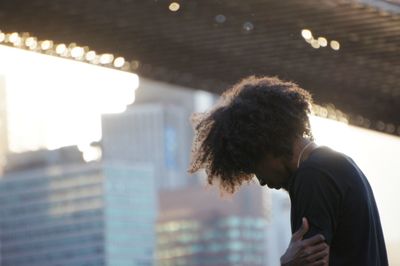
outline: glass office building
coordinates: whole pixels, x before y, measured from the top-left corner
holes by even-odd
[[[189,178],[186,169],[189,162],[192,131],[188,123],[188,115],[183,107],[170,104],[156,103],[143,104],[130,106],[124,113],[102,115],[102,130],[103,134],[102,141],[103,152],[102,156],[105,161],[140,162],[144,162],[153,164],[155,168],[156,184],[159,189],[167,189],[171,190],[190,185],[194,183],[194,178]]]
[[[103,171],[106,178],[104,202],[105,232],[106,262],[106,266],[148,266],[153,265],[153,260],[155,241],[155,223],[157,212],[157,196],[156,187],[154,183],[154,171],[148,166],[134,166],[114,163],[105,165]]]
[[[163,266],[199,266],[203,265],[228,266],[240,265],[253,266],[266,266],[267,255],[266,244],[267,212],[262,200],[264,191],[259,187],[253,185],[241,189],[232,200],[222,200],[216,191],[206,190],[202,187],[185,188],[175,192],[163,191],[160,195],[160,214],[157,223],[156,265]]]
[[[1,266],[67,265],[96,266],[107,265],[109,266],[153,265],[154,227],[157,207],[153,168],[148,165],[134,165],[95,163],[66,163],[58,164],[54,162],[46,166],[30,165],[6,172],[0,182],[0,236]],[[56,157],[57,151],[48,151],[50,159]]]
[[[5,159],[6,154],[8,151],[8,140],[7,111],[6,100],[7,94],[6,96],[5,81],[5,77],[1,75],[0,76],[0,175],[1,175],[6,162]]]
[[[163,266],[212,265],[225,266],[232,265],[265,265],[266,256],[265,243],[265,234],[266,220],[262,218],[257,217],[225,216],[227,217],[219,217],[206,221],[200,221],[192,219],[183,219],[160,223],[157,227],[158,240],[157,241],[157,265]]]

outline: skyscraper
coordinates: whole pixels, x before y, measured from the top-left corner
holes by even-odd
[[[290,199],[288,194],[284,191],[279,191],[272,189],[267,189],[266,192],[267,199],[264,201],[268,203],[269,217],[269,221],[265,232],[266,234],[266,247],[265,249],[268,255],[267,258],[267,265],[272,266],[276,266],[280,265],[280,256],[283,255],[287,248],[291,237],[290,220]]]
[[[265,232],[267,224],[266,209],[263,205],[263,193],[261,188],[255,185],[242,188],[231,200],[222,200],[216,190],[206,190],[201,187],[184,188],[174,192],[164,191],[160,193],[160,214],[157,224],[157,235],[156,264],[161,266],[174,265],[183,265],[187,266],[204,265],[210,266],[214,265],[223,266],[239,265],[254,266],[264,266],[268,255],[265,249]]]
[[[5,80],[4,76],[0,75],[0,177],[5,166],[6,155],[8,151],[8,137],[7,120],[6,99],[6,95]]]
[[[45,266],[50,265],[94,265],[98,266],[131,265],[153,265],[154,225],[157,204],[153,168],[149,165],[97,162],[88,164],[76,159],[77,148],[68,147],[58,150],[33,152],[26,154],[14,155],[9,168],[0,182],[0,216],[1,244],[0,249],[2,266],[35,265]],[[19,156],[25,157],[18,161]],[[34,158],[28,161],[28,157]]]
[[[194,135],[190,118],[193,112],[203,112],[212,106],[213,103],[219,99],[217,95],[208,92],[197,90],[193,88],[189,88],[163,82],[141,78],[139,88],[136,92],[136,99],[133,106],[134,108],[144,104],[151,104],[160,105],[165,107],[170,106],[179,107],[179,117],[174,117],[174,119],[182,119],[178,123],[182,126],[178,133],[179,138],[176,139],[177,143],[175,143],[176,147],[179,147],[180,152],[179,157],[183,164],[179,177],[174,178],[177,184],[171,186],[163,184],[163,181],[159,183],[159,188],[164,189],[182,188],[182,186],[186,186],[197,185],[202,182],[203,178],[202,174],[187,175],[186,170],[188,167],[190,159],[190,154],[193,137]]]
[[[190,135],[191,131],[187,114],[182,106],[160,103],[150,103],[146,104],[136,104],[127,109],[124,113],[104,115],[102,121],[103,134],[102,141],[102,154],[104,160],[116,160],[129,163],[138,162],[153,163],[155,168],[156,185],[160,189],[173,189],[182,187],[193,181],[189,178],[186,172],[190,157]]]

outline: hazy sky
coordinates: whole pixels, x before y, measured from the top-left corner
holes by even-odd
[[[100,125],[100,114],[105,113],[112,113],[125,111],[126,105],[134,101],[135,93],[139,83],[138,76],[135,74],[60,58],[40,54],[0,45],[0,74],[5,79],[8,116],[8,126],[10,134],[10,148],[15,151],[25,150],[28,146],[33,149],[43,146],[52,149],[67,145],[87,143],[101,138]]]

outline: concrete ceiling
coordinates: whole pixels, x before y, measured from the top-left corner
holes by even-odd
[[[158,0],[149,1],[117,0],[112,1],[98,0],[73,1],[69,0],[37,0],[33,1],[17,0],[0,0],[0,29],[4,32],[28,32],[41,40],[50,39],[57,43],[76,43],[82,46],[87,46],[99,53],[112,53],[132,61],[131,70],[143,76],[176,84],[219,93],[235,82],[248,75],[275,75],[295,82],[313,93],[317,105],[329,106],[328,110],[339,110],[348,115],[352,124],[393,134],[400,135],[400,13],[385,9],[381,9],[354,1],[336,0],[288,0],[284,1],[262,0],[233,1],[227,0],[178,1],[181,7],[175,13],[169,10],[170,1]],[[327,47],[313,48],[301,35],[302,29],[310,29],[314,38],[323,37],[328,41]],[[340,42],[340,50],[334,50],[329,46],[332,39]],[[393,5],[393,11],[400,9]]]

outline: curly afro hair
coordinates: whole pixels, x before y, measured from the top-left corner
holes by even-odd
[[[192,147],[192,155],[189,173],[194,173],[201,169],[205,168],[209,185],[217,181],[222,192],[234,193],[243,182],[248,182],[253,179],[255,166],[266,154],[291,159],[293,144],[296,138],[303,137],[313,140],[308,116],[311,111],[312,99],[310,94],[294,83],[283,81],[275,77],[259,77],[251,76],[244,79],[223,93],[218,102],[210,111],[203,113],[196,113],[191,116],[195,134]]]

